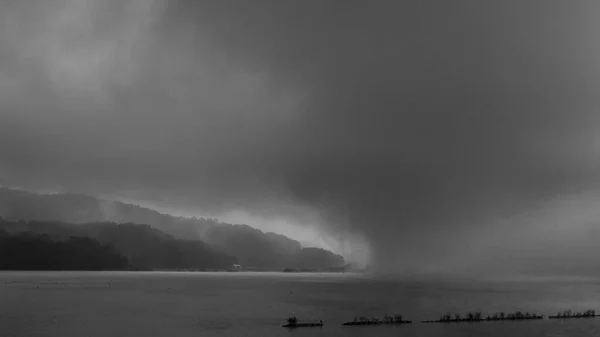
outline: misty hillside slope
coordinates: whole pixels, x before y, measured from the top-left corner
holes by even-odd
[[[290,267],[322,270],[334,266],[344,265],[344,258],[323,249],[311,248],[303,248],[300,243],[285,236],[273,233],[266,233],[246,225],[235,225],[224,223],[211,219],[176,217],[138,206],[121,202],[104,200],[93,197],[73,194],[63,194],[43,195],[4,188],[0,188],[0,216],[12,220],[24,219],[29,220],[53,220],[78,224],[98,222],[132,223],[149,225],[176,238],[192,240],[201,240],[229,255],[236,256],[242,266],[260,269],[279,269]]]
[[[103,223],[69,224],[56,221],[16,221],[0,220],[0,229],[12,234],[33,233],[45,235],[48,239],[67,243],[73,237],[88,237],[102,244],[110,245],[116,248],[120,254],[124,255],[134,267],[144,269],[222,269],[230,267],[238,262],[237,258],[215,250],[207,244],[197,240],[189,240],[177,239],[147,225]]]

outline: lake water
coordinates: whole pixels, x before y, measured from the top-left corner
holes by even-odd
[[[0,272],[0,336],[108,337],[143,336],[179,337],[190,336],[431,336],[570,336],[600,336],[600,318],[517,322],[493,322],[450,324],[420,324],[419,320],[436,319],[442,314],[480,310],[486,315],[498,311],[529,311],[548,315],[564,309],[581,310],[592,308],[600,311],[600,281],[572,281],[480,282],[476,283],[454,282],[425,282],[370,279],[359,275],[345,274],[221,273],[68,272]],[[356,316],[382,316],[386,313],[402,313],[413,325],[391,326],[346,327],[339,324]],[[324,328],[303,328],[291,330],[279,327],[290,314],[301,320],[324,320]]]

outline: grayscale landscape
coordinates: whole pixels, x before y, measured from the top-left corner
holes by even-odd
[[[598,336],[600,325],[600,201],[600,2],[545,0],[402,0],[0,0],[0,337],[143,336],[577,336]]]

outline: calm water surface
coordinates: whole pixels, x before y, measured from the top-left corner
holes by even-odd
[[[600,318],[585,319],[461,324],[418,324],[419,320],[434,319],[447,312],[464,313],[471,310],[481,310],[485,315],[492,312],[522,310],[548,315],[564,309],[581,310],[592,308],[600,311],[600,281],[572,281],[482,282],[476,283],[375,280],[356,275],[342,274],[220,273],[170,273],[0,272],[0,336],[55,336],[59,337],[110,336],[120,337],[131,336],[253,336],[461,336],[600,336]],[[415,322],[411,325],[397,326],[344,327],[339,324],[357,315],[382,316],[386,313],[400,313]],[[279,327],[290,314],[302,320],[324,320],[325,327],[290,330]]]

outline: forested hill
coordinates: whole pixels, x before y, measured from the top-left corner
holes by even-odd
[[[93,248],[101,244],[110,247],[114,247],[115,251],[124,256],[131,266],[140,269],[227,269],[238,262],[237,258],[215,250],[208,245],[198,240],[187,240],[177,239],[147,225],[104,223],[70,224],[53,221],[8,221],[0,218],[0,231],[11,234],[13,243],[20,239],[20,245],[14,246],[20,248],[27,247],[23,238],[31,237],[35,245],[30,245],[31,249],[36,250],[53,252],[52,247],[66,252],[70,251],[74,254],[81,254],[81,246],[88,241]],[[85,265],[82,261],[88,260],[89,265],[93,265],[94,261],[103,260],[102,256],[83,255],[77,262],[75,270]],[[59,260],[57,265],[64,265],[69,266],[70,260],[62,261],[66,256],[56,254],[51,256]],[[37,252],[23,253],[26,257]],[[28,264],[22,261],[25,270]],[[35,255],[30,259],[35,261]]]
[[[146,224],[178,239],[201,240],[229,255],[237,257],[239,263],[246,267],[269,270],[276,270],[288,267],[322,270],[344,264],[344,259],[340,256],[323,249],[313,248],[303,248],[300,243],[285,236],[273,233],[266,233],[246,225],[234,225],[221,222],[212,219],[176,217],[139,206],[116,201],[110,201],[88,196],[72,194],[60,194],[44,195],[4,188],[0,188],[0,216],[12,220],[24,219],[29,220],[52,220],[78,224],[97,222],[108,222]]]
[[[54,241],[46,234],[39,234],[28,232],[12,234],[0,229],[0,270],[126,270],[132,267],[127,258],[109,245],[103,245],[97,240],[87,237],[71,237],[63,241]]]

